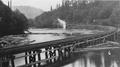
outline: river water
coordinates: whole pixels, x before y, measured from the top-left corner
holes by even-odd
[[[28,39],[32,40],[31,41],[35,40],[36,41],[32,43],[37,43],[49,41],[63,39],[72,37],[76,36],[71,34],[93,34],[93,31],[89,30],[86,31],[86,29],[79,30],[79,29],[63,30],[64,29],[29,29],[30,32],[35,33],[33,34],[28,35]],[[97,30],[94,31],[97,32]]]
[[[81,53],[77,53],[79,54],[79,59],[78,59],[75,61],[71,63],[64,66],[62,67],[120,67],[120,49],[115,49],[113,50],[107,50],[101,51],[103,50],[99,51],[93,51],[89,52],[91,51],[87,52],[82,53],[84,52]]]
[[[110,49],[108,50],[103,50],[105,51],[101,50],[100,51],[96,51],[80,52],[75,55],[78,55],[79,57],[78,59],[70,63],[63,66],[61,67],[120,67],[120,49],[114,49],[110,50]],[[44,42],[54,40],[62,39],[70,37],[75,37],[72,35],[66,36],[66,35],[62,33],[71,33],[69,34],[76,33],[81,33],[81,31],[85,34],[92,34],[92,32],[88,30],[89,31],[83,30],[73,30],[67,31],[59,29],[49,30],[51,29],[37,29],[31,30],[33,29],[29,30],[34,33],[40,33],[38,34],[32,34],[28,35],[28,38],[31,40],[35,40],[34,44],[35,43]],[[24,58],[20,59],[15,60],[15,62],[16,66],[21,65],[25,63]],[[18,54],[20,55],[16,55],[16,57],[19,56],[24,55],[22,54]]]

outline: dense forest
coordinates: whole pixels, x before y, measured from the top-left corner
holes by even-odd
[[[24,33],[24,31],[28,29],[29,26],[33,27],[42,28],[53,28],[60,27],[59,22],[56,20],[59,18],[66,21],[68,25],[69,24],[87,24],[102,25],[119,26],[120,16],[120,2],[116,1],[107,1],[89,0],[63,0],[62,4],[58,4],[56,9],[52,9],[52,7],[51,6],[51,11],[45,12],[41,15],[38,16],[34,19],[30,19],[28,20],[19,10],[15,10],[14,12],[7,6],[2,3],[2,1],[0,1],[0,36],[8,35],[13,34],[20,34]]]
[[[21,13],[20,14],[19,10],[17,10],[13,12],[7,5],[3,4],[2,0],[1,2],[0,0],[0,36],[17,34],[23,34],[26,29],[27,31],[28,25],[27,21],[28,23],[28,21],[26,17]]]
[[[31,22],[31,26],[33,26],[41,28],[47,27],[48,28],[52,28],[60,26],[58,24],[57,18],[59,18],[66,21],[68,25],[69,24],[85,24],[104,25],[117,26],[119,25],[120,17],[120,2],[116,1],[110,1],[104,0],[106,1],[101,0],[103,1],[97,0],[63,0],[62,5],[60,4],[58,4],[56,9],[52,10],[51,8],[51,11],[45,12],[41,15],[36,17],[34,21],[33,19]]]

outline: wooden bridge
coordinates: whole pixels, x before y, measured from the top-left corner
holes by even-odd
[[[74,56],[73,50],[74,52],[75,48],[84,48],[88,46],[96,45],[100,44],[105,43],[108,41],[115,41],[117,38],[117,29],[115,28],[111,30],[103,33],[87,36],[79,37],[66,38],[66,39],[52,41],[46,42],[27,45],[17,46],[10,48],[1,48],[0,51],[0,67],[58,67],[60,65],[68,63],[67,60],[68,60]],[[24,58],[24,60],[25,64],[17,66],[15,64],[15,60],[20,59],[20,58]],[[16,57],[15,55],[18,54],[23,54],[22,56]],[[43,58],[42,59],[42,54],[45,57]]]

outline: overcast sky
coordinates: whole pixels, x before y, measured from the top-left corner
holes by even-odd
[[[25,5],[34,7],[39,8],[45,11],[51,10],[50,9],[51,5],[54,7],[52,8],[55,8],[57,3],[61,3],[62,0],[12,0],[13,6],[24,6]],[[1,0],[6,4],[8,4],[6,3],[10,0]]]

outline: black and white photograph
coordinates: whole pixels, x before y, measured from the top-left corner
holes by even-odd
[[[120,13],[120,0],[0,0],[0,67],[120,67]]]

